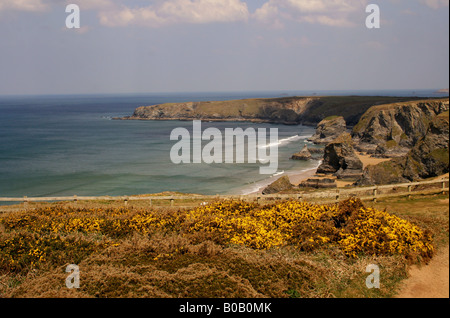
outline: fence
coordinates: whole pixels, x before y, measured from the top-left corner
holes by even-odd
[[[183,195],[157,196],[80,196],[42,197],[0,197],[0,202],[23,202],[26,207],[29,202],[44,202],[67,201],[77,202],[80,201],[123,201],[125,206],[130,201],[147,201],[149,206],[155,205],[156,201],[168,201],[170,206],[175,206],[175,200],[179,201],[188,200],[201,201],[208,202],[216,200],[224,200],[235,199],[261,202],[269,200],[275,200],[292,199],[323,203],[338,202],[353,197],[358,197],[362,200],[371,200],[376,201],[377,199],[402,196],[410,196],[420,194],[425,194],[448,193],[449,189],[449,179],[436,180],[367,187],[349,188],[339,188],[328,190],[294,193],[290,194],[252,195]]]

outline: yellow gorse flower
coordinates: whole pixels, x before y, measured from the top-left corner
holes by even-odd
[[[81,241],[77,243],[64,238],[65,235],[75,235],[79,233],[107,239],[97,246],[117,246],[120,238],[136,233],[150,235],[157,231],[169,232],[196,237],[207,237],[221,244],[234,244],[256,249],[266,249],[287,246],[294,246],[302,250],[312,250],[326,246],[337,247],[350,257],[356,257],[361,254],[378,255],[418,255],[430,258],[434,250],[431,234],[408,221],[386,212],[364,207],[359,199],[350,199],[338,204],[322,205],[292,200],[265,205],[233,200],[218,201],[211,204],[188,210],[181,210],[175,213],[150,209],[137,210],[120,208],[98,209],[73,209],[54,206],[27,212],[16,213],[0,218],[1,223],[6,231],[16,234],[11,238],[0,240],[0,259],[13,268],[22,262],[35,267],[51,258],[54,249],[60,250],[75,248],[84,250],[97,248]],[[21,233],[32,233],[27,236]]]

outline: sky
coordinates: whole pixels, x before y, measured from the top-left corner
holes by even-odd
[[[449,87],[449,0],[177,0],[0,0],[0,95],[15,94],[71,94],[236,91],[323,90],[440,89]],[[380,28],[366,28],[366,7],[370,4],[377,4],[380,10]],[[66,28],[66,18],[70,15],[65,11],[67,4],[77,4],[80,9],[80,28]]]

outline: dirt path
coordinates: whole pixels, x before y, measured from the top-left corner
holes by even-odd
[[[401,289],[396,298],[449,298],[449,246],[445,247],[437,252],[428,265],[420,267],[416,266],[412,267],[409,273],[410,277],[405,280]]]

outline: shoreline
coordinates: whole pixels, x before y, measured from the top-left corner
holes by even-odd
[[[241,189],[242,195],[252,195],[261,194],[265,187],[266,187],[278,179],[283,176],[288,176],[292,185],[297,186],[302,182],[310,178],[316,178],[320,179],[325,178],[335,179],[338,188],[343,188],[347,186],[352,185],[355,181],[342,180],[338,179],[331,174],[316,174],[317,169],[323,161],[319,159],[317,166],[310,168],[302,170],[296,170],[288,171],[276,176],[277,178],[274,178],[275,176],[272,176],[259,182],[255,183],[255,187],[258,187],[258,189],[253,188],[253,190],[247,191]],[[375,158],[368,154],[357,152],[357,155],[363,164],[363,169],[370,165],[375,165],[382,162],[391,160],[391,158]]]
[[[272,176],[261,181],[254,183],[253,189],[249,189],[250,187],[241,190],[241,195],[250,195],[261,194],[265,187],[266,187],[275,181],[284,176],[288,176],[292,184],[296,186],[301,182],[316,175],[316,171],[319,165],[321,164],[322,160],[319,160],[317,165],[315,167],[309,168],[302,170],[291,170],[287,171],[275,176]],[[257,189],[254,188],[257,187]]]

